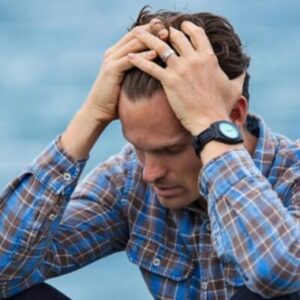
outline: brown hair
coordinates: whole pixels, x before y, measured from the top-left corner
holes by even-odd
[[[240,39],[227,19],[210,13],[205,12],[201,13],[185,14],[178,12],[167,11],[161,10],[155,13],[151,13],[146,5],[140,12],[137,19],[133,24],[129,30],[137,26],[147,24],[154,18],[161,20],[167,29],[170,25],[179,30],[182,22],[187,20],[192,22],[198,26],[202,27],[205,31],[217,57],[220,66],[230,79],[237,77],[247,70],[251,59],[244,53]],[[124,76],[122,88],[130,99],[134,99],[145,96],[150,97],[157,91],[163,90],[161,83],[150,75],[136,68],[134,68],[127,71]],[[243,94],[249,101],[249,93],[248,88],[250,75],[246,72],[243,88]],[[159,57],[153,61],[165,68],[165,65]]]

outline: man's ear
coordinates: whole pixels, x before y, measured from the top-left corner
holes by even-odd
[[[248,103],[247,99],[243,96],[241,96],[236,102],[230,113],[230,120],[238,126],[243,126],[246,121],[248,110]]]

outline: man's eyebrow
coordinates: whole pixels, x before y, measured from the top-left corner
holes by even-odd
[[[160,151],[173,148],[180,147],[184,146],[187,142],[186,138],[181,138],[183,137],[178,138],[164,144],[158,144],[157,146],[153,145],[148,145],[145,143],[142,144],[144,145],[138,145],[133,141],[129,139],[124,134],[125,139],[136,148],[139,150],[145,150],[145,149],[149,151]]]

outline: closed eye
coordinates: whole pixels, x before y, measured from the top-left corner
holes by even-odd
[[[178,154],[182,152],[185,148],[185,146],[183,145],[179,145],[181,146],[172,147],[168,147],[163,150],[168,154],[172,155],[173,154]]]

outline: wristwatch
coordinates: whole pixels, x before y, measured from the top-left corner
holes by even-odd
[[[200,153],[203,149],[206,144],[212,140],[215,140],[227,144],[238,144],[243,142],[243,138],[239,129],[234,123],[228,121],[222,120],[223,121],[218,121],[211,124],[209,128],[208,128],[196,136],[193,137],[192,143],[195,150],[197,156],[200,157]]]

